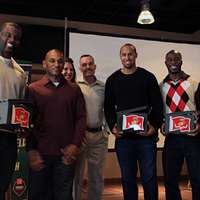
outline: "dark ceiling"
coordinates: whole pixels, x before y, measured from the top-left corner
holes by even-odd
[[[79,0],[61,0],[50,1],[40,0],[41,1],[35,0],[20,0],[16,1],[10,0],[0,0],[0,14],[9,14],[30,16],[57,19],[64,19],[65,16],[70,20],[74,21],[91,22],[106,24],[140,28],[166,31],[184,33],[192,33],[200,30],[200,0],[151,0],[150,4],[151,6],[151,10],[153,14],[155,19],[155,23],[151,25],[141,25],[137,24],[137,18],[139,14],[141,5],[140,0]]]

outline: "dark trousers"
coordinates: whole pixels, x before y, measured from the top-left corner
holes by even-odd
[[[139,163],[139,167],[140,171],[141,179],[144,191],[144,196],[145,200],[158,200],[158,189],[156,171],[156,142],[148,139],[139,139],[135,140],[126,138],[121,138],[116,140],[115,146],[119,163],[121,169],[122,183],[123,188],[124,200],[138,200],[138,189],[136,180],[137,170],[137,162]]]
[[[31,169],[30,168],[29,175],[29,190],[28,199],[31,200],[72,200],[72,190],[74,175],[75,165],[67,165],[63,164],[60,156],[44,156],[43,158],[45,162],[45,168],[39,171],[35,171]]]
[[[0,200],[4,200],[5,196],[5,193],[7,190],[12,177],[12,175],[14,171],[17,154],[17,139],[16,135],[13,134],[13,135],[0,132],[0,163],[1,161],[0,168]]]
[[[182,200],[181,195],[179,187],[179,183],[180,175],[184,160],[185,158],[187,166],[190,180],[192,189],[192,200],[200,200],[200,140],[196,138],[190,137],[183,137],[169,136],[165,139],[165,143],[163,153],[163,167],[165,179],[166,200]]]

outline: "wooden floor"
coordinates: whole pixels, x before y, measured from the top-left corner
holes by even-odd
[[[105,186],[103,194],[103,200],[123,200],[123,195],[122,188],[120,183],[116,183],[116,181],[113,183],[105,183]],[[190,185],[189,187],[188,182],[187,180],[183,180],[182,182],[181,180],[180,187],[182,196],[182,200],[190,200],[192,199],[191,190]],[[165,200],[165,192],[164,188],[163,183],[162,181],[159,181],[159,200]],[[143,190],[141,184],[137,184],[139,185],[139,200],[144,200],[143,194]],[[87,200],[87,186],[85,186],[82,191],[83,193],[82,197],[83,196],[82,200]],[[7,192],[7,196],[6,200],[10,200],[11,199],[9,194]]]
[[[106,183],[105,186],[103,196],[103,200],[123,200],[123,196],[122,189],[120,183]],[[187,181],[183,181],[180,183],[180,187],[182,196],[182,200],[190,200],[192,199],[191,190],[190,186],[188,186],[188,182]],[[160,181],[159,184],[159,200],[165,200],[165,194],[164,189],[163,182]],[[141,185],[139,183],[139,200],[144,200],[143,194],[143,190]],[[83,190],[83,199],[81,200],[86,200],[87,198],[86,199],[87,194],[86,189],[85,187]]]

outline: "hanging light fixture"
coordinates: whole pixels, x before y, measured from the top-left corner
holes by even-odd
[[[155,22],[153,21],[155,21],[153,16],[151,12],[150,11],[150,5],[149,1],[151,0],[141,0],[141,11],[137,21],[140,24],[151,24]]]

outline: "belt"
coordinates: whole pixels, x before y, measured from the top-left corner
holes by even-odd
[[[102,129],[101,125],[100,127],[92,128],[87,127],[86,129],[88,132],[92,132],[93,133],[98,132],[102,130]]]

